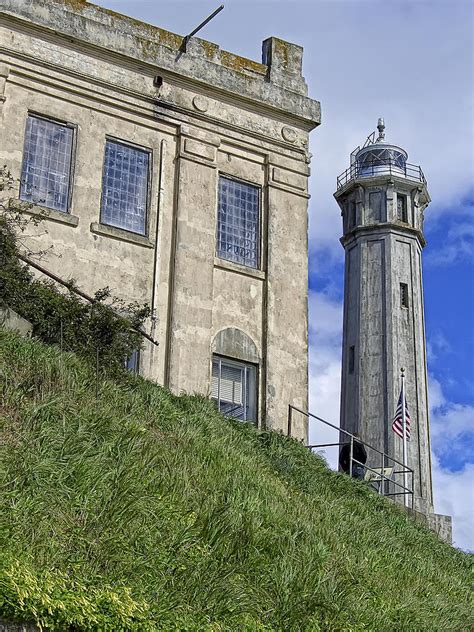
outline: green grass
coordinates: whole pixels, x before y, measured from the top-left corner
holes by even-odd
[[[470,557],[444,544],[392,504],[371,492],[364,484],[330,471],[323,462],[294,440],[222,418],[206,398],[174,395],[147,381],[132,377],[120,383],[101,381],[97,399],[94,372],[77,358],[35,341],[24,340],[0,329],[0,548],[0,617],[36,622],[54,629],[93,630],[197,630],[221,631],[364,630],[474,630],[469,599]]]

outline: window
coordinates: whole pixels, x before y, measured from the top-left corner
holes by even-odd
[[[397,219],[401,221],[406,223],[408,222],[407,205],[407,198],[405,195],[397,194]]]
[[[125,361],[124,365],[126,370],[134,374],[139,374],[140,356],[140,351],[135,349],[131,354]]]
[[[119,142],[108,140],[106,142],[103,176],[101,211],[101,222],[113,226],[132,232],[142,234],[146,234],[146,218],[148,195],[148,185],[150,161],[150,155],[148,151],[129,146]]]
[[[221,258],[254,268],[259,268],[260,210],[260,189],[256,186],[221,176],[219,180],[218,203],[217,246],[217,256]]]
[[[20,191],[20,199],[55,210],[65,212],[69,210],[71,184],[71,172],[74,137],[74,127],[49,120],[30,114],[27,119]]]
[[[349,204],[349,229],[351,229],[355,227],[356,223],[356,205],[355,201],[351,201]]]
[[[373,223],[382,221],[383,217],[383,212],[385,208],[385,193],[381,191],[376,191],[372,192],[369,192],[369,202],[367,219],[367,223]]]
[[[355,346],[350,346],[349,349],[349,372],[350,374],[354,373],[355,365]]]
[[[404,283],[400,283],[400,301],[401,307],[408,308],[409,306],[408,299],[409,301],[408,292],[408,285]]]
[[[224,415],[244,421],[256,420],[256,366],[213,356],[212,373],[211,396],[217,403],[218,408]]]

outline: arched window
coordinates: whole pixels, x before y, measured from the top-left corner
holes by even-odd
[[[257,387],[259,356],[255,343],[243,332],[234,328],[229,328],[219,332],[215,337],[212,346],[213,355],[212,362],[211,396],[216,402],[218,408],[224,415],[245,421],[257,421]]]

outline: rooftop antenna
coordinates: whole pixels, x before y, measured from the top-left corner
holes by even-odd
[[[216,16],[219,13],[224,9],[224,4],[222,4],[197,26],[194,30],[184,37],[183,41],[181,45],[178,57],[179,58],[182,54],[187,52],[187,45],[191,38]]]

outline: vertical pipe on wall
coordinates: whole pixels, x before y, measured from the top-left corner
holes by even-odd
[[[159,226],[163,201],[164,189],[164,161],[166,149],[166,141],[162,139],[160,145],[159,168],[159,185],[157,205],[157,209],[154,246],[153,276],[152,285],[151,308],[151,336],[155,338],[155,333],[157,321],[157,288],[158,266],[158,252]]]

